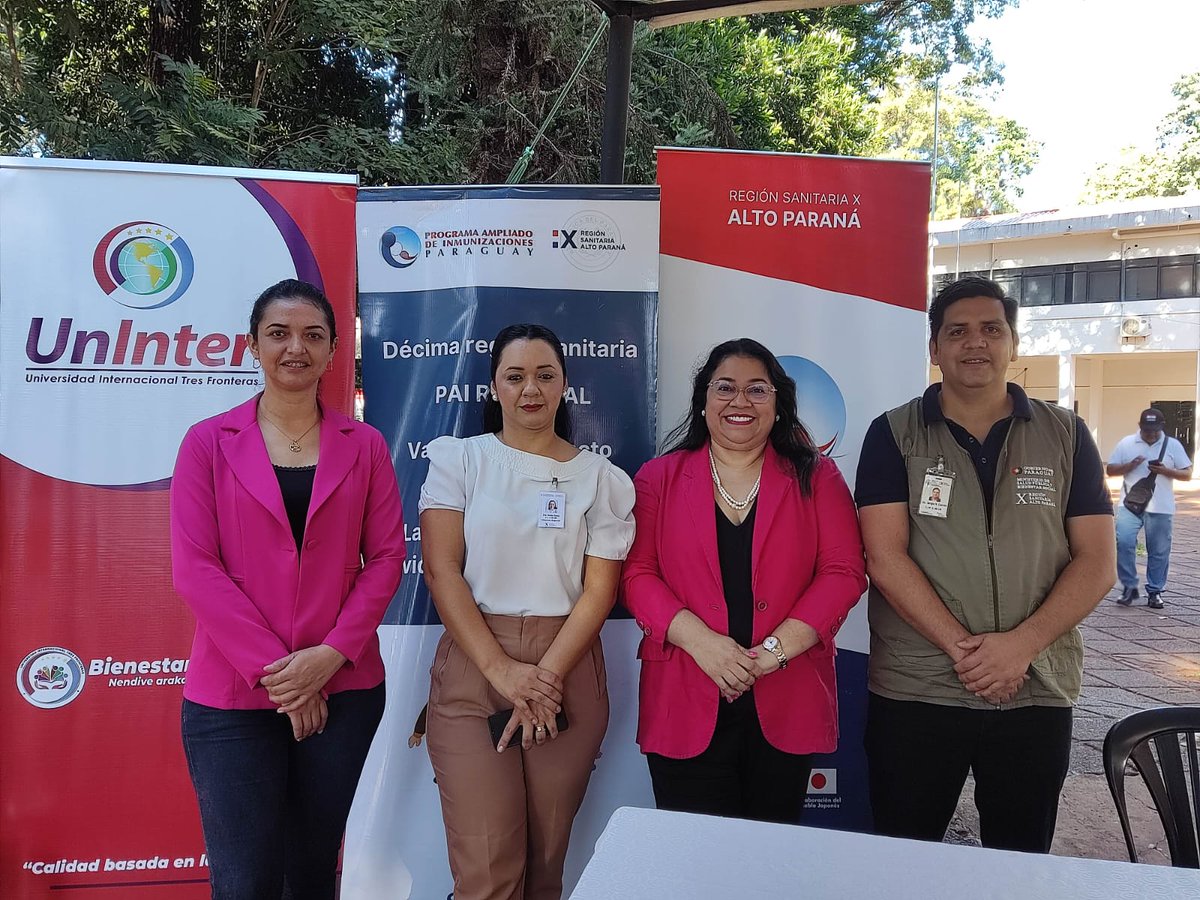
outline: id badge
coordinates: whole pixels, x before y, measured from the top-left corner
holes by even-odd
[[[954,474],[946,470],[944,458],[939,455],[935,466],[927,470],[922,487],[918,510],[918,514],[947,519],[949,505],[954,484]]]
[[[538,528],[556,528],[561,529],[565,527],[565,513],[566,497],[565,492],[551,490],[539,492]]]

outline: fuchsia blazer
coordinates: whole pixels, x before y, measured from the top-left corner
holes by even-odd
[[[197,703],[224,709],[267,709],[275,707],[258,681],[265,666],[293,651],[327,643],[349,660],[326,685],[327,692],[376,687],[385,677],[376,631],[399,583],[405,551],[401,505],[390,454],[381,433],[322,405],[319,455],[300,559],[275,474],[256,418],[257,398],[193,426],[182,441],[171,486],[171,536],[174,585],[198,620],[183,696]]]
[[[812,496],[804,497],[797,482],[768,443],[763,464],[752,546],[753,640],[757,645],[788,617],[800,619],[818,631],[819,643],[754,685],[755,703],[764,736],[776,749],[795,754],[831,752],[838,742],[834,636],[866,587],[864,553],[855,507],[847,487],[833,460],[820,456],[812,477]],[[625,603],[644,632],[638,654],[641,664],[638,742],[642,750],[680,759],[696,756],[706,749],[715,730],[720,690],[686,652],[666,641],[667,628],[678,611],[688,608],[716,633],[728,634],[728,619],[717,550],[715,503],[707,447],[701,450],[676,452],[648,461],[635,477],[637,535],[621,576]]]

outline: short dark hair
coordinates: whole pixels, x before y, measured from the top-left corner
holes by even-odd
[[[562,343],[553,331],[543,325],[524,323],[503,327],[493,341],[490,364],[490,380],[494,383],[502,353],[509,344],[517,340],[539,340],[548,344],[554,352],[562,370],[564,381],[567,376],[567,366]],[[483,433],[499,433],[503,427],[502,405],[488,394],[483,407]],[[571,414],[564,396],[560,401],[555,417],[555,433],[561,438],[569,442],[572,434]]]
[[[985,297],[999,300],[1003,305],[1005,318],[1015,339],[1017,331],[1018,303],[1007,295],[998,283],[990,279],[979,276],[965,276],[954,281],[943,288],[935,297],[929,309],[930,340],[936,341],[944,320],[946,311],[951,305],[959,300],[976,297]]]
[[[330,302],[323,292],[311,283],[295,279],[284,279],[272,285],[262,292],[253,304],[249,326],[250,333],[257,338],[261,321],[269,305],[276,300],[300,300],[313,306],[323,313],[327,321],[331,345],[336,341],[337,335],[334,311]]]
[[[695,374],[689,410],[684,420],[666,437],[664,453],[701,449],[711,437],[703,414],[705,408],[709,383],[718,367],[728,357],[743,357],[755,359],[762,363],[774,388],[778,418],[769,435],[769,440],[777,454],[789,464],[805,495],[810,495],[812,477],[819,454],[809,433],[798,416],[796,383],[786,372],[774,354],[759,342],[748,337],[726,341],[714,347],[704,363]]]

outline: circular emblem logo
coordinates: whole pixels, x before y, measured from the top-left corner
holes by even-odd
[[[81,693],[86,677],[83,664],[79,657],[67,649],[51,646],[37,649],[25,657],[17,670],[17,687],[24,699],[32,705],[45,709],[59,708],[72,702]]]
[[[824,455],[832,456],[846,429],[847,415],[845,400],[835,380],[818,364],[806,358],[798,356],[781,356],[779,360],[787,374],[796,382],[798,411],[801,420],[808,429],[819,451]]]
[[[187,243],[172,229],[160,223],[138,221],[125,223],[113,229],[100,240],[93,254],[93,273],[99,286],[111,299],[124,306],[136,309],[153,309],[166,306],[180,298],[190,285],[194,272],[193,258]]]
[[[405,226],[393,226],[384,232],[380,240],[380,252],[385,262],[390,266],[396,268],[406,268],[410,266],[420,257],[421,249],[421,239],[415,231]]]
[[[620,231],[615,221],[603,213],[593,210],[579,212],[568,220],[562,228],[553,230],[552,247],[560,250],[572,265],[585,272],[598,272],[610,267],[625,248]]]

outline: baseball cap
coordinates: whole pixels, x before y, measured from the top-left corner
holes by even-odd
[[[1139,425],[1142,429],[1153,430],[1163,430],[1164,426],[1164,416],[1162,412],[1155,408],[1148,408],[1141,413],[1139,421]]]

